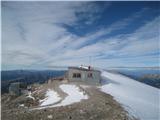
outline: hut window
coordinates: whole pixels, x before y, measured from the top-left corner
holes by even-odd
[[[81,74],[79,73],[73,73],[73,78],[81,78]]]
[[[77,73],[77,77],[80,78],[81,78],[81,74],[79,73]]]
[[[92,73],[88,73],[88,78],[93,78],[93,77]]]
[[[76,78],[76,73],[73,73],[73,78]]]

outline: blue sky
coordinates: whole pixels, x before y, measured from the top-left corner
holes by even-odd
[[[2,69],[8,70],[11,69],[45,69],[54,68],[54,66],[71,66],[84,64],[85,65],[90,65],[103,68],[124,66],[122,67],[159,66],[159,57],[160,53],[159,51],[160,41],[159,43],[160,33],[159,27],[160,19],[160,2],[88,2],[22,2],[2,2]]]

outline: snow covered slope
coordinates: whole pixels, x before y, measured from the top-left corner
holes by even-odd
[[[102,71],[102,77],[106,84],[101,87],[101,91],[111,94],[114,98],[122,104],[124,105],[125,109],[129,111],[129,113],[139,118],[141,119],[139,120],[160,120],[160,97],[160,90],[158,89],[147,85],[136,81],[123,75],[115,73],[111,73],[106,71]]]

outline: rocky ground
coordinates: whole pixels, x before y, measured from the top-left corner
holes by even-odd
[[[32,107],[38,106],[37,104],[39,103],[31,101],[30,102],[30,104],[26,107],[20,107],[19,105],[22,100],[25,96],[14,97],[7,94],[3,95],[1,100],[2,104],[2,112],[1,116],[3,120],[135,120],[135,118],[128,115],[128,113],[122,108],[120,104],[113,99],[113,97],[98,90],[98,88],[94,86],[87,87],[86,85],[81,85],[78,83],[81,89],[85,90],[89,97],[88,99],[83,100],[80,102],[65,106],[51,108],[47,108],[38,110],[31,110]],[[58,88],[55,87],[60,83],[56,83],[55,82],[53,86],[52,84],[46,85],[42,85],[44,86],[40,88],[43,89],[47,89],[47,87],[52,87],[62,95],[60,96],[65,98],[66,94],[65,94]]]

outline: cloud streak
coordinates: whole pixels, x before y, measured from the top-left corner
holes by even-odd
[[[148,12],[149,9],[145,8],[127,17],[113,23],[107,28],[102,28],[89,32],[84,36],[79,36],[72,32],[62,25],[76,26],[79,27],[81,23],[88,25],[92,25],[95,21],[99,20],[101,16],[104,9],[108,9],[111,5],[111,3],[106,4],[102,9],[94,2],[72,2],[72,4],[69,2],[44,2],[42,5],[42,2],[2,2],[2,68],[7,69],[33,68],[35,69],[40,67],[42,68],[56,66],[64,66],[85,64],[89,64],[89,57],[93,58],[91,63],[97,67],[120,66],[147,66],[152,64],[150,62],[154,63],[151,65],[157,65],[157,62],[159,54],[159,30],[158,23],[160,20],[159,16],[155,17],[152,21],[148,21],[144,24],[135,29],[134,32],[125,34],[109,35],[116,31],[125,29],[135,22],[133,21],[142,17],[144,13]]]

